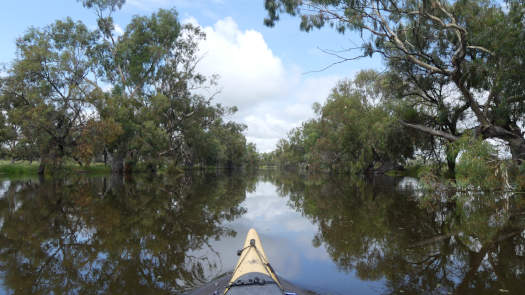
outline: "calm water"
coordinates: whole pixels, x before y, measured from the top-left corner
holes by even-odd
[[[367,180],[324,176],[301,176],[276,172],[261,172],[253,175],[189,175],[177,178],[168,177],[121,179],[106,177],[73,177],[61,180],[0,180],[0,294],[176,294],[187,288],[200,285],[233,268],[237,258],[236,253],[250,227],[257,228],[272,265],[281,276],[303,287],[326,294],[523,294],[525,287],[525,197],[509,194],[490,195],[468,194],[426,194],[417,189],[417,183],[410,179],[379,178]]]

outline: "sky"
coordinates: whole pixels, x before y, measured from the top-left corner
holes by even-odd
[[[148,15],[162,8],[176,8],[181,22],[188,22],[201,26],[206,34],[206,40],[199,44],[202,58],[197,71],[207,75],[219,75],[218,86],[219,93],[214,102],[229,106],[237,106],[239,111],[228,119],[246,124],[248,128],[245,132],[248,141],[255,143],[259,152],[269,152],[273,150],[278,140],[286,136],[289,131],[314,116],[312,103],[325,101],[331,90],[339,80],[351,78],[362,69],[382,69],[383,65],[379,57],[365,58],[340,64],[319,72],[314,71],[323,69],[337,60],[322,50],[340,50],[358,46],[362,39],[355,33],[342,35],[329,28],[307,33],[299,31],[299,18],[285,16],[272,28],[262,25],[266,14],[263,0],[127,0],[123,8],[114,15],[117,30],[124,29],[134,15]],[[69,17],[83,22],[91,28],[96,28],[96,17],[93,11],[83,8],[81,4],[74,0],[0,0],[0,64],[8,65],[16,56],[15,41],[30,27],[43,27],[57,20]],[[353,52],[348,56],[355,56],[361,52]]]

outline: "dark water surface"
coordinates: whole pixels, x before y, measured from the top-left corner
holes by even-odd
[[[177,177],[136,177],[128,179],[76,176],[60,180],[0,180],[0,294],[177,294],[185,289],[200,285],[233,268],[237,259],[236,252],[250,226],[257,229],[270,260],[280,276],[302,287],[324,294],[525,294],[525,197],[511,194],[423,193],[412,179],[379,178],[367,180],[325,176],[301,176],[265,170],[257,174],[229,175],[205,174]]]

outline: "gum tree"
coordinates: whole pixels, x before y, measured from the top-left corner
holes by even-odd
[[[17,40],[17,56],[4,79],[0,94],[2,109],[7,116],[9,124],[14,128],[17,134],[17,142],[23,142],[25,138],[31,141],[38,146],[41,162],[39,172],[43,173],[48,165],[59,166],[63,163],[64,156],[73,156],[72,151],[77,144],[80,133],[89,115],[86,111],[98,97],[97,86],[87,78],[95,67],[92,57],[94,53],[93,49],[99,37],[98,33],[88,30],[86,26],[79,22],[75,22],[69,18],[63,21],[58,21],[42,29],[31,28],[25,35]]]

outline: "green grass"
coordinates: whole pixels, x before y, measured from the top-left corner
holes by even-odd
[[[19,161],[12,163],[8,160],[0,160],[0,175],[12,177],[38,175],[38,169],[40,164],[37,160],[29,164],[29,161]],[[103,174],[108,174],[111,170],[109,166],[106,166],[102,163],[94,163],[88,166],[81,166],[75,163],[66,163],[61,169],[58,173],[83,173],[92,175]]]
[[[74,172],[90,174],[107,174],[111,172],[111,168],[110,165],[106,166],[102,163],[93,163],[88,166],[88,167],[84,166],[82,167],[77,164],[71,164],[66,166],[66,169],[70,170]]]
[[[386,172],[386,175],[391,176],[406,176],[418,178],[421,172],[425,167],[421,165],[417,164],[413,165],[406,166],[404,170],[391,170]]]
[[[30,165],[29,161],[20,161],[13,163],[8,160],[0,160],[0,175],[11,176],[37,175],[38,173],[39,162],[32,162]]]

